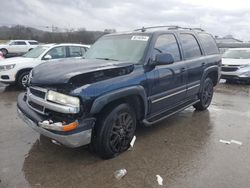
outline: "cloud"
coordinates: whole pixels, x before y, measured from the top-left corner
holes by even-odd
[[[70,1],[62,0],[52,0],[48,1],[38,0],[2,0],[0,7],[0,25],[21,24],[41,28],[53,25],[62,28],[86,28],[90,30],[103,30],[107,28],[114,28],[120,31],[133,29],[144,26],[161,25],[177,25],[195,27],[202,27],[213,34],[223,36],[229,34],[244,40],[250,40],[249,29],[250,31],[250,3],[245,0],[237,1],[227,0],[191,0],[187,1],[181,0],[130,0],[74,0]]]

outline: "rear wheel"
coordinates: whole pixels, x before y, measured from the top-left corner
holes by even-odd
[[[17,82],[18,87],[22,89],[25,89],[27,86],[29,78],[29,75],[30,71],[24,71],[26,72],[22,72],[18,77]]]
[[[213,95],[213,80],[212,82],[211,78],[206,78],[203,84],[202,90],[199,96],[200,101],[194,105],[194,109],[195,108],[198,110],[202,111],[207,109],[211,103]]]
[[[127,104],[121,104],[105,113],[98,121],[92,139],[92,145],[95,152],[101,157],[106,159],[114,157],[127,150],[134,135],[136,127],[136,116],[134,110]]]
[[[0,49],[0,50],[3,54],[4,58],[8,53],[8,50],[6,49]]]
[[[231,79],[226,79],[226,83],[231,84],[235,82]]]

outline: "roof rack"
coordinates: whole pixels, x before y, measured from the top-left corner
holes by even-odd
[[[135,29],[134,31],[140,31],[144,32],[149,29],[166,28],[169,30],[182,29],[191,30],[206,31],[201,28],[196,28],[182,27],[175,25],[170,25],[168,26],[157,26],[147,27],[143,27],[139,29]]]

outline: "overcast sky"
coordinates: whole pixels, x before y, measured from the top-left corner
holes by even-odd
[[[172,0],[69,0],[0,0],[0,25],[5,25],[20,24],[40,28],[53,25],[63,28],[85,28],[88,30],[103,30],[107,28],[111,29],[115,29],[119,31],[125,31],[144,26],[165,25],[175,25],[195,27],[201,27],[213,34],[221,36],[231,34],[240,39],[246,40],[250,40],[250,0]]]

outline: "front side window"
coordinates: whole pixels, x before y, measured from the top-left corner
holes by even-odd
[[[153,54],[154,58],[156,54],[161,53],[168,53],[172,55],[174,59],[175,62],[180,61],[180,54],[179,47],[176,40],[175,36],[172,34],[165,34],[160,36],[159,36],[155,44],[154,51],[154,56]]]
[[[124,34],[122,35],[115,35],[107,36],[103,37],[96,42],[91,47],[86,53],[84,57],[88,59],[102,59],[106,60],[123,61],[134,63],[139,63],[141,59],[142,59],[146,48],[150,37],[147,35],[138,35],[128,34]]]
[[[26,45],[26,42],[22,41],[16,41],[15,40],[14,45]]]
[[[184,58],[187,59],[193,58],[201,56],[201,51],[198,43],[195,37],[191,34],[180,34],[180,39],[182,44],[183,54]]]
[[[52,59],[55,59],[66,58],[66,47],[55,47],[53,48],[44,56],[49,55],[50,55]]]

